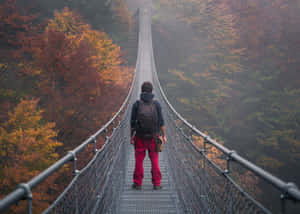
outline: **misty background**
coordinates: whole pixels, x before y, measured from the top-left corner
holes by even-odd
[[[300,186],[300,71],[300,2],[296,0],[285,1],[281,0],[274,1],[258,0],[153,0],[153,40],[154,52],[159,78],[168,98],[177,111],[191,123],[229,148],[235,150],[244,157],[287,182],[293,182]],[[262,192],[256,191],[260,201],[267,204],[270,209],[277,210],[280,203],[280,193],[270,189],[261,181],[258,185]],[[130,9],[134,9],[139,1],[127,0]]]
[[[294,182],[300,186],[300,41],[300,0],[153,0],[153,42],[155,59],[159,78],[168,98],[177,111],[191,123],[227,147],[235,150],[242,156],[287,182]],[[147,4],[146,0],[0,0],[1,9],[0,36],[0,114],[2,146],[12,145],[18,147],[19,139],[7,138],[8,134],[18,134],[18,124],[14,127],[7,122],[11,116],[10,112],[25,99],[29,99],[30,112],[35,112],[34,107],[42,108],[41,115],[42,121],[37,121],[37,126],[47,122],[56,122],[48,127],[57,131],[57,140],[62,143],[56,149],[51,161],[46,160],[44,166],[36,166],[33,160],[26,165],[25,159],[33,158],[20,155],[18,157],[24,165],[16,164],[15,154],[1,154],[1,168],[10,167],[10,173],[6,170],[0,170],[1,196],[6,195],[19,183],[27,180],[84,140],[88,135],[107,121],[119,107],[127,93],[135,64],[137,45],[136,19],[135,14],[140,5]],[[40,68],[48,68],[39,57],[47,54],[26,55],[16,58],[26,41],[40,34],[41,42],[47,36],[45,27],[49,21],[54,19],[55,11],[62,12],[66,7],[75,12],[70,14],[90,25],[88,32],[105,32],[108,40],[120,47],[121,68],[112,71],[118,81],[95,82],[97,72],[91,68],[90,76],[78,72],[83,71],[77,65],[76,78],[56,79],[59,84],[58,90],[51,90],[39,83],[46,76],[39,76],[36,67],[27,69],[27,73],[21,72],[24,59]],[[280,204],[280,194],[250,174],[246,181],[250,192],[271,210],[277,211]],[[47,207],[68,183],[67,177],[72,178],[71,173],[52,179],[57,185],[49,190],[47,183],[43,187],[43,191],[35,190],[42,195],[33,203],[42,202],[38,206],[38,210]],[[82,91],[72,98],[65,88],[67,80],[72,83],[68,89]],[[30,26],[34,24],[43,26],[36,32],[26,31],[25,24]],[[73,56],[86,58],[83,44]],[[55,38],[60,42],[63,37],[67,42],[68,32],[63,32]],[[5,7],[5,2],[16,3],[17,7]],[[72,73],[72,68],[67,72],[63,68],[58,74]],[[76,64],[64,61],[67,57],[61,57],[62,63]],[[100,70],[101,80],[106,76]],[[93,86],[99,87],[97,94]],[[297,213],[296,208],[289,213]],[[10,213],[19,211],[13,208]],[[116,53],[116,62],[120,57]],[[28,23],[31,18],[35,23]],[[43,155],[38,150],[36,154]],[[8,15],[3,17],[5,11]],[[34,76],[27,75],[31,72]]]

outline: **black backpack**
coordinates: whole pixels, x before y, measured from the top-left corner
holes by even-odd
[[[148,139],[154,137],[157,131],[158,116],[156,104],[152,101],[148,103],[145,102],[141,100],[138,102],[137,119],[137,127],[136,132],[137,136]]]

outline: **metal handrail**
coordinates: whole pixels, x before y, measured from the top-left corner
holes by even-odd
[[[294,200],[298,202],[300,201],[300,191],[296,184],[289,182],[285,182],[282,180],[263,169],[254,164],[241,156],[235,151],[231,150],[215,141],[210,136],[205,134],[199,130],[193,125],[188,122],[184,117],[180,115],[170,103],[165,94],[161,86],[156,71],[155,74],[155,78],[158,84],[160,92],[163,98],[167,105],[180,121],[181,121],[189,128],[195,133],[203,137],[206,142],[212,145],[224,153],[228,157],[232,160],[235,161],[255,174],[281,191],[283,195],[281,195],[285,198]],[[152,57],[153,62],[155,67],[154,57]],[[194,147],[198,147],[193,143],[191,142]],[[197,149],[198,152],[201,152],[201,150]]]
[[[126,98],[116,114],[103,126],[95,133],[73,150],[68,152],[68,154],[63,157],[39,174],[26,183],[19,184],[17,188],[0,201],[0,212],[3,211],[12,205],[23,199],[28,199],[28,213],[31,213],[31,203],[32,197],[31,190],[67,163],[73,160],[76,160],[76,155],[84,149],[91,143],[95,141],[95,139],[109,127],[121,113],[124,109],[128,102],[131,95],[136,82],[136,72],[135,70],[134,75],[129,92]],[[100,148],[103,149],[107,143],[107,142]],[[74,167],[74,172],[76,172],[76,167]]]
[[[41,173],[26,183],[22,184],[14,191],[0,201],[0,211],[4,210],[11,205],[25,198],[28,200],[28,208],[30,214],[31,212],[31,199],[32,201],[31,189],[33,188],[50,176],[64,165],[70,161],[74,160],[74,171],[76,175],[76,154],[82,151],[110,126],[122,112],[128,104],[131,96],[136,85],[136,71],[128,95],[117,113],[102,127],[94,134],[92,135],[80,145],[66,155]],[[237,154],[235,151],[231,150],[215,141],[209,136],[199,130],[178,113],[170,103],[165,94],[160,84],[155,67],[154,57],[152,51],[152,64],[154,68],[154,77],[158,84],[160,92],[164,101],[173,114],[181,121],[194,133],[204,138],[205,142],[210,144],[225,154],[231,161],[235,161],[272,185],[281,191],[286,198],[294,199],[296,201],[300,201],[300,191],[295,184],[285,182],[259,167]],[[205,151],[201,150],[190,140],[189,142],[197,152],[205,155]],[[102,152],[107,145],[107,140],[106,142],[97,153]],[[227,174],[223,174],[227,177]]]

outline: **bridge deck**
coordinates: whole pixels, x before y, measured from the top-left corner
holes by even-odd
[[[153,190],[153,186],[151,180],[151,163],[147,152],[144,162],[144,176],[142,190],[135,190],[131,188],[134,168],[135,163],[134,154],[134,148],[130,145],[129,151],[128,155],[129,155],[127,166],[126,177],[125,182],[124,189],[121,196],[120,213],[126,213],[130,214],[135,213],[143,214],[158,213],[182,213],[177,206],[178,197],[176,192],[171,185],[170,177],[168,172],[167,155],[166,151],[160,153],[159,160],[160,167],[162,174],[162,183],[163,189],[159,190]]]

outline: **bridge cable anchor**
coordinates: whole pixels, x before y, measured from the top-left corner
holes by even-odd
[[[25,191],[25,195],[23,200],[26,200],[27,198],[27,205],[28,213],[31,214],[32,214],[32,200],[33,198],[30,186],[28,185],[30,184],[24,183],[20,183],[18,186],[18,187],[23,189]]]

